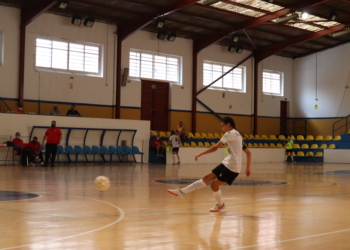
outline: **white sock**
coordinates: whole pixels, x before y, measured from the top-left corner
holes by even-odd
[[[294,157],[292,155],[291,157],[292,161],[294,161]]]
[[[173,161],[175,164],[175,155],[173,155]]]
[[[176,155],[178,159],[178,162],[180,162],[180,158],[179,155]]]
[[[196,181],[184,188],[180,189],[182,191],[180,192],[187,193],[203,187],[206,186],[206,185],[202,179],[201,179],[197,181]]]
[[[216,192],[213,192],[213,193],[218,205],[221,206],[223,203],[221,190],[220,189]]]

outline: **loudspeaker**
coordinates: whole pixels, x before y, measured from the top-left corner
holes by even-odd
[[[124,68],[124,72],[122,76],[122,79],[121,86],[125,87],[126,86],[129,74],[129,68]]]

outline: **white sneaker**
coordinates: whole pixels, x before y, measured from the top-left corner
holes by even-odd
[[[224,209],[225,209],[226,205],[225,207],[225,203],[224,203],[220,206],[217,204],[212,208],[208,211],[212,212],[218,212]]]
[[[167,192],[171,194],[179,197],[184,198],[184,193],[182,193],[180,189],[168,189]]]
[[[44,162],[41,162],[41,166],[45,165],[44,164]]]

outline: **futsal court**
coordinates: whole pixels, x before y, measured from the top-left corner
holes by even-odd
[[[200,178],[213,168],[213,164],[174,165],[149,164],[89,165],[63,165],[53,168],[11,166],[0,167],[0,222],[2,226],[0,249],[31,249],[35,250],[74,249],[182,249],[211,249],[215,250],[242,249],[260,250],[287,249],[338,249],[349,249],[350,241],[350,218],[348,214],[350,206],[350,166],[346,164],[306,163],[256,163],[251,166],[252,175],[248,178],[242,172],[232,186],[221,186],[226,207],[224,211],[212,214],[208,211],[216,202],[209,186],[185,195],[184,200],[166,193],[168,188],[183,187],[195,180]],[[111,181],[111,187],[105,192],[97,190],[94,185],[94,179],[101,175],[109,177]]]

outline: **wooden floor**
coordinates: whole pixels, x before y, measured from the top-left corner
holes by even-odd
[[[222,191],[227,208],[222,213],[211,213],[207,211],[216,203],[209,186],[188,194],[182,199],[169,194],[165,191],[178,185],[158,183],[154,180],[167,179],[198,179],[211,170],[214,165],[189,165],[173,166],[140,164],[87,166],[83,165],[60,166],[55,168],[0,166],[0,191],[14,191],[40,194],[38,198],[12,201],[0,201],[0,249],[31,249],[35,250],[62,249],[107,249],[156,249],[177,250],[208,249],[219,250],[234,249],[265,250],[282,249],[333,250],[350,249],[350,165],[344,164],[288,163],[253,164],[250,180],[259,181],[275,181],[288,182],[283,185],[245,186],[223,186]],[[108,191],[102,192],[95,189],[94,180],[99,174],[111,178],[112,186]],[[249,179],[242,174],[236,181]]]

